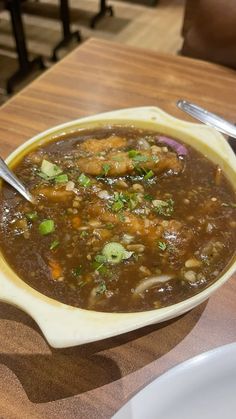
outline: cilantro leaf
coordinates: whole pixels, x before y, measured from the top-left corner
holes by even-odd
[[[167,248],[167,244],[165,242],[159,241],[158,244],[158,248],[163,251],[165,251]]]
[[[134,156],[132,160],[135,162],[139,163],[142,162],[146,162],[150,159],[146,156],[141,154],[137,154],[139,155]]]
[[[163,200],[155,200],[153,201],[154,209],[157,213],[159,215],[161,215],[169,217],[171,216],[174,210],[174,203],[173,199],[169,199],[165,201]]]
[[[145,200],[150,201],[150,202],[154,200],[154,197],[153,196],[149,194],[145,194],[144,197]]]
[[[101,281],[98,286],[97,289],[96,294],[104,294],[107,289],[106,285],[104,281]]]
[[[107,176],[108,173],[110,169],[111,168],[109,164],[105,163],[102,165],[102,175]]]

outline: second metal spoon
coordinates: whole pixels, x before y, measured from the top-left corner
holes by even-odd
[[[15,189],[27,200],[32,203],[35,203],[34,197],[32,195],[23,184],[17,177],[8,167],[2,158],[0,156],[0,177],[6,181],[8,183]]]
[[[214,128],[220,132],[224,134],[228,135],[236,139],[236,128],[234,125],[215,114],[212,113],[200,107],[185,100],[178,100],[177,102],[177,106],[183,111],[187,113],[198,120]]]

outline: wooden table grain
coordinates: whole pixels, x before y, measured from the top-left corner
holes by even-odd
[[[156,325],[103,341],[65,350],[56,350],[49,347],[37,326],[29,316],[17,309],[6,304],[0,303],[0,417],[6,419],[50,418],[63,419],[108,419],[127,400],[145,385],[174,365],[206,350],[234,341],[236,337],[236,278],[235,276],[205,303],[179,318],[160,325]],[[175,107],[176,100],[182,97],[219,113],[233,122],[236,120],[236,73],[232,70],[199,61],[173,56],[166,56],[92,39],[82,45],[0,108],[0,154],[5,156],[17,146],[33,135],[54,125],[83,116],[125,107],[156,105],[178,117],[189,119]]]

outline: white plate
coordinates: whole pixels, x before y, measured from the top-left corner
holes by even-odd
[[[232,344],[226,345],[204,353],[184,362],[173,368],[155,380],[138,393],[113,416],[113,419],[224,419],[236,419],[236,343]]]

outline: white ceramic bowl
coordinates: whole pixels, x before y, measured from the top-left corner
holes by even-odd
[[[36,321],[50,345],[59,348],[73,346],[99,340],[124,333],[150,324],[162,322],[180,315],[200,304],[229,279],[236,270],[236,257],[225,273],[213,284],[198,294],[180,303],[164,308],[144,312],[132,313],[103,313],[81,309],[66,305],[47,297],[33,289],[19,278],[6,262],[0,253],[0,299],[18,307],[25,311]],[[156,107],[145,107],[139,108],[126,109],[97,115],[70,122],[53,128],[32,138],[14,151],[6,161],[10,166],[15,164],[24,154],[37,145],[43,144],[50,139],[85,128],[92,128],[110,125],[133,125],[140,128],[154,130],[164,134],[179,138],[185,142],[190,144],[203,153],[211,160],[221,166],[231,183],[236,185],[236,156],[222,135],[210,128],[202,125],[190,123],[174,118]]]

